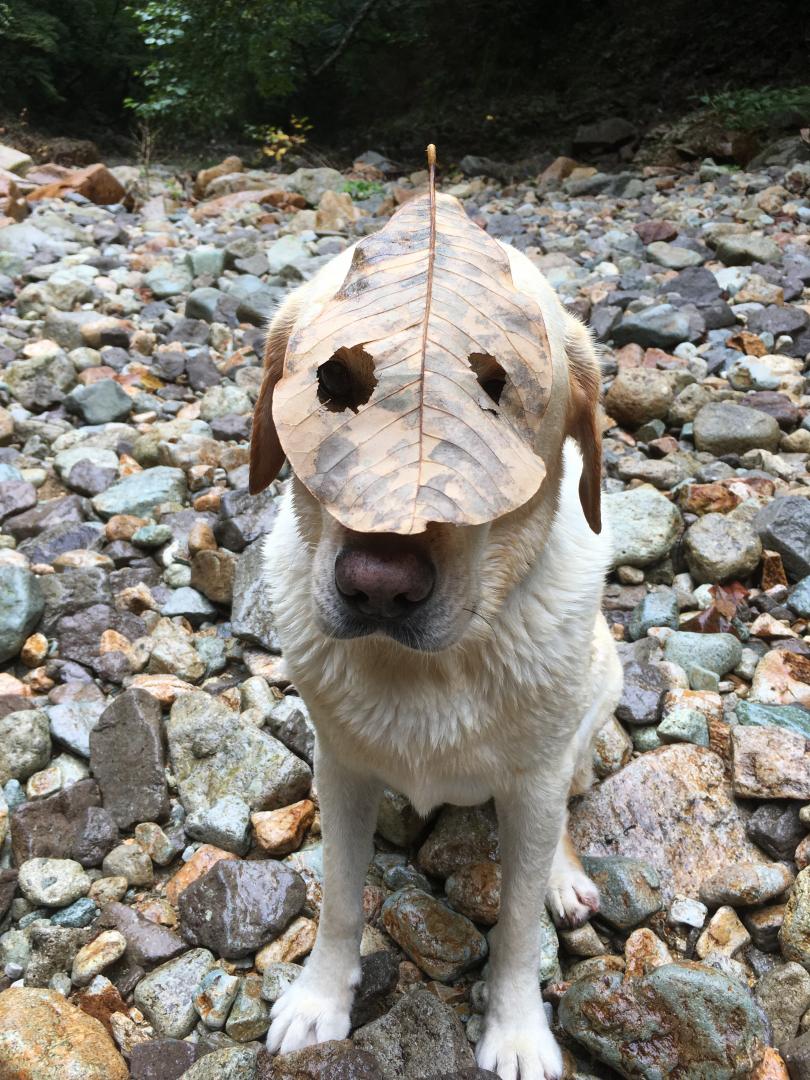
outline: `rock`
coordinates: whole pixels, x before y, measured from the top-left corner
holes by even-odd
[[[66,1001],[62,995],[52,990],[14,987],[0,994],[0,1075],[21,1080],[128,1080],[129,1070],[101,1023]]]
[[[624,345],[633,342],[646,347],[666,349],[672,348],[684,342],[695,340],[701,335],[695,333],[687,313],[669,304],[656,304],[635,312],[626,312],[619,324],[613,331],[613,338],[617,345]]]
[[[299,168],[285,178],[287,188],[302,195],[310,206],[317,206],[326,191],[339,191],[343,188],[345,181],[341,173],[334,169],[326,167],[318,168]]]
[[[695,943],[695,952],[698,957],[707,961],[710,966],[716,966],[714,961],[718,955],[729,959],[750,943],[750,935],[732,907],[722,905],[711,918],[706,928]]]
[[[497,823],[493,806],[488,803],[478,807],[444,807],[440,813],[435,826],[419,850],[417,860],[419,868],[429,874],[444,879],[468,864],[498,859]]]
[[[239,978],[226,972],[220,968],[214,968],[202,978],[193,1000],[195,1009],[206,1027],[212,1030],[221,1030],[224,1026],[233,1003],[239,990]]]
[[[104,702],[96,700],[86,701],[75,700],[52,705],[47,708],[51,734],[53,738],[73,752],[84,758],[90,758],[90,733],[95,727],[104,709]]]
[[[588,151],[610,150],[618,147],[637,138],[637,130],[633,124],[620,117],[609,117],[605,119],[581,125],[577,128],[573,141],[575,148]]]
[[[678,603],[674,592],[666,587],[658,587],[646,594],[641,602],[633,611],[628,628],[631,640],[638,640],[646,636],[649,629],[653,627],[668,627],[676,631],[679,625],[678,614]]]
[[[162,965],[146,976],[135,986],[134,997],[135,1004],[144,1014],[158,1036],[182,1039],[192,1032],[197,1017],[193,1002],[193,994],[200,981],[214,965],[214,957],[205,949],[194,949]]]
[[[738,726],[731,732],[733,785],[736,796],[743,798],[778,799],[782,798],[810,800],[810,741],[801,736],[779,728],[758,728]]]
[[[305,900],[305,888],[300,876],[281,863],[269,860],[261,862],[219,861],[203,876],[184,889],[179,898],[179,905],[183,934],[193,945],[204,945],[224,957],[237,958],[250,954],[281,932],[302,907]]]
[[[806,1080],[810,1073],[810,1029],[802,1035],[785,1043],[781,1048],[783,1058],[789,1072],[791,1080]]]
[[[810,970],[810,868],[804,868],[797,876],[785,910],[784,919],[779,935],[779,942],[782,953],[786,960],[796,961]]]
[[[102,866],[105,875],[114,877],[119,876],[124,876],[130,886],[150,886],[153,881],[153,869],[151,860],[148,855],[138,844],[125,842],[114,847],[104,858]]]
[[[115,930],[104,931],[91,942],[81,948],[74,959],[71,976],[74,985],[86,985],[97,975],[107,967],[123,956],[127,946],[126,940],[122,934]]]
[[[432,978],[442,981],[451,981],[459,977],[462,973],[483,960],[487,952],[486,941],[469,919],[448,909],[433,897],[413,888],[407,888],[390,895],[382,906],[382,921],[386,930],[416,964]]]
[[[311,778],[310,769],[275,739],[265,734],[205,693],[195,692],[179,697],[172,708],[167,730],[171,760],[182,802],[187,811],[193,813],[208,809],[221,798],[228,795],[238,796],[254,810],[273,809],[296,801],[308,794]]]
[[[703,257],[699,253],[688,248],[660,241],[654,241],[648,245],[646,253],[648,258],[653,262],[667,269],[674,270],[682,270],[687,268],[700,266],[703,262]]]
[[[233,580],[233,599],[231,617],[234,635],[241,639],[255,643],[272,652],[280,652],[278,639],[273,623],[268,587],[264,570],[263,537],[249,545],[241,554],[235,568]]]
[[[287,695],[279,701],[275,701],[269,709],[266,725],[271,734],[311,766],[314,754],[315,730],[303,700],[298,697]]]
[[[762,553],[762,545],[756,532],[747,522],[733,519],[719,513],[708,513],[701,517],[687,531],[684,537],[685,554],[690,573],[697,583],[707,583],[723,582],[736,578],[743,578],[754,572],[759,564]]]
[[[247,491],[241,490],[226,493],[222,498],[220,506],[220,518],[214,529],[216,540],[222,546],[236,552],[241,552],[250,544],[271,531],[278,511],[277,504],[271,487],[259,495],[251,496]]]
[[[233,796],[225,796],[213,804],[210,808],[188,815],[184,824],[186,834],[194,838],[240,855],[246,854],[250,844],[250,832],[251,816],[249,806],[240,798]],[[283,810],[268,813],[284,813]]]
[[[688,673],[696,666],[712,671],[721,677],[738,666],[742,658],[742,646],[737,638],[728,633],[704,634],[678,631],[668,637],[664,647],[664,656],[666,660],[676,663]]]
[[[17,656],[25,640],[35,627],[44,609],[44,601],[38,579],[24,568],[19,566],[7,564],[0,566],[0,664]]]
[[[736,233],[729,233],[719,237],[715,247],[718,258],[727,266],[749,265],[753,263],[778,263],[781,259],[781,251],[779,247],[772,239],[754,234]]]
[[[185,475],[181,469],[162,466],[156,466],[128,476],[114,484],[92,500],[94,509],[103,519],[119,514],[130,514],[141,517],[150,515],[155,508],[163,503],[184,503],[187,493]]]
[[[226,1047],[207,1054],[200,1058],[183,1075],[183,1080],[254,1080],[256,1073],[256,1052],[252,1048]]]
[[[240,981],[237,995],[226,1024],[226,1033],[233,1039],[239,1042],[244,1042],[260,1038],[267,1033],[270,1023],[270,1009],[261,996],[262,980],[259,976],[248,975]]]
[[[652,866],[640,860],[618,856],[606,857],[586,857],[583,861],[584,870],[600,890],[600,917],[616,928],[622,930],[628,930],[638,925],[661,908],[662,904],[660,880],[657,872]]]
[[[682,527],[682,521],[678,508],[651,486],[645,484],[631,490],[604,496],[603,506],[611,531],[614,567],[625,565],[644,567],[656,562],[668,554]]]
[[[47,716],[44,712],[34,709],[27,709],[9,713],[0,718],[0,784],[5,784],[9,779],[24,780],[37,771],[46,767],[49,761],[51,752],[51,742]]]
[[[125,420],[132,409],[132,400],[124,391],[118,383],[111,379],[104,379],[87,385],[75,387],[66,397],[65,406],[69,411],[79,414],[85,424],[102,424]]]
[[[222,549],[217,550],[203,550],[196,553],[192,561],[191,580],[192,586],[210,600],[216,603],[226,605],[231,604],[233,600],[234,579],[236,566],[236,559],[232,552]],[[237,604],[237,612],[240,617],[240,629],[244,629],[245,621],[244,617],[245,611],[241,599]],[[217,613],[209,606],[209,618]]]
[[[137,1044],[133,1047],[130,1059],[131,1080],[178,1080],[186,1074],[186,1070],[195,1062],[196,1050],[194,1044],[178,1039],[160,1038]]]
[[[800,965],[794,962],[788,962],[765,973],[759,981],[756,988],[756,998],[770,1021],[773,1034],[773,1041],[778,1047],[798,1034],[801,1018],[810,1006],[810,974]]]
[[[777,551],[791,580],[797,581],[810,574],[810,500],[795,495],[775,499],[760,510],[753,523],[765,547]]]
[[[356,1031],[353,1040],[356,1048],[367,1052],[378,1061],[386,1080],[423,1080],[438,1073],[474,1067],[473,1055],[461,1024],[451,1007],[441,1002],[426,990],[419,989],[402,997],[386,1015]]]
[[[186,950],[186,946],[182,939],[171,930],[142,916],[133,909],[113,900],[105,904],[101,916],[104,925],[112,926],[126,938],[126,952],[128,960],[133,964],[147,970],[174,958]]]
[[[98,866],[118,838],[118,830],[110,814],[100,806],[100,793],[96,782],[88,779],[72,784],[64,790],[47,798],[24,803],[13,812],[11,820],[12,852],[18,865],[28,859],[71,857],[86,867]]]
[[[309,800],[303,800],[278,810],[257,812],[249,816],[254,829],[256,841],[261,850],[272,857],[280,857],[298,849],[302,843],[306,832],[314,820],[316,806]]]
[[[33,858],[23,863],[19,869],[18,888],[31,903],[48,907],[63,907],[86,895],[89,890],[91,882],[83,867],[75,860],[52,858]]]
[[[475,922],[490,926],[497,922],[500,902],[501,868],[499,863],[487,861],[482,863],[473,863],[460,868],[445,881],[445,890],[448,900],[455,910]]]
[[[608,414],[620,424],[635,429],[653,419],[665,419],[673,400],[673,392],[671,382],[664,373],[646,368],[627,369],[620,370],[605,397],[605,408]]]
[[[352,1028],[357,1028],[376,1019],[386,1011],[388,995],[395,989],[399,978],[399,962],[397,953],[383,949],[361,957],[361,980],[356,992],[352,1008],[351,1021]],[[267,982],[267,972],[265,972],[265,985]],[[262,993],[266,997],[264,986]]]
[[[749,818],[746,824],[747,834],[755,843],[775,859],[792,861],[795,850],[805,833],[805,829],[800,818],[799,806],[795,803],[767,803],[758,807]]]
[[[265,1050],[259,1053],[257,1080],[383,1080],[376,1058],[364,1051],[355,1049],[349,1040],[331,1040],[301,1050],[279,1055],[271,1059]]]
[[[670,688],[670,682],[663,668],[658,665],[631,661],[625,665],[622,694],[616,709],[616,716],[622,723],[638,727],[658,723],[660,704],[663,694]]]
[[[564,1029],[601,1062],[627,1077],[651,1078],[679,1073],[686,1080],[698,1080],[705,1077],[741,1077],[750,1075],[763,1045],[768,1043],[767,1027],[746,988],[718,972],[699,964],[683,962],[660,966],[640,978],[623,981],[621,973],[587,977],[576,981],[564,996],[560,1006],[560,1019]]]
[[[745,835],[745,817],[733,800],[730,786],[724,778],[722,760],[710,750],[680,742],[637,757],[620,771],[574,802],[571,811],[571,834],[576,850],[586,855],[600,856],[619,855],[646,861],[659,873],[662,901],[666,904],[676,895],[697,897],[702,883],[722,869],[743,862],[761,863],[766,860]]]
[[[161,710],[155,698],[141,689],[131,689],[124,692],[106,709],[90,736],[90,753],[91,767],[101,787],[106,807],[112,814],[120,828],[126,829],[139,822],[166,819],[169,808],[164,762]]]
[[[765,903],[782,895],[793,884],[795,874],[784,864],[743,864],[727,867],[703,882],[699,894],[704,903],[713,906],[721,905],[746,906]]]
[[[724,401],[707,403],[698,412],[694,421],[694,438],[697,449],[718,456],[726,454],[742,454],[752,449],[777,450],[781,437],[781,432],[777,421],[766,413],[744,406]]]
[[[739,723],[748,726],[765,727],[772,726],[779,727],[810,739],[810,710],[801,706],[783,705],[769,705],[747,700],[739,700],[735,711]]]

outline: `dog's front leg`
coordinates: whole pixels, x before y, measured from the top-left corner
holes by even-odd
[[[483,1034],[475,1053],[480,1067],[495,1072],[503,1080],[552,1080],[561,1076],[563,1067],[560,1051],[550,1031],[544,1011],[539,986],[540,945],[539,926],[552,859],[564,816],[567,782],[559,775],[530,778],[496,800],[502,869],[501,905],[498,924],[492,934],[487,987],[488,1004]]]
[[[349,1032],[352,1001],[360,977],[359,948],[363,925],[361,892],[373,849],[373,837],[381,788],[376,781],[345,768],[321,743],[316,751],[315,774],[322,819],[324,877],[323,898],[316,943],[302,974],[274,1005],[267,1043],[269,1050],[286,1053],[327,1040],[345,1038]]]

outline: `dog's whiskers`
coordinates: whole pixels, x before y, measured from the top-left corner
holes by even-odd
[[[495,630],[494,626],[487,618],[480,614],[476,609],[472,608],[466,608],[465,606],[462,610],[484,621],[489,628],[494,634]]]

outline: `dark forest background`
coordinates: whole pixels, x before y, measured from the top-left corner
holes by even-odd
[[[622,116],[644,133],[688,115],[763,138],[807,122],[810,109],[810,4],[803,0],[567,0],[553,3],[510,0],[154,0],[142,4],[113,0],[0,0],[0,123],[19,139],[26,130],[91,138],[107,153],[125,154],[146,137],[176,150],[287,139],[298,131],[292,149],[337,156],[372,148],[404,161],[416,159],[428,138],[439,142],[445,154],[474,153],[507,159],[545,150],[563,150],[577,126],[610,116]]]

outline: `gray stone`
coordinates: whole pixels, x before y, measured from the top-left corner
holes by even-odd
[[[731,634],[723,633],[704,634],[678,631],[668,637],[664,647],[664,658],[679,665],[688,673],[693,666],[698,666],[714,672],[721,677],[738,666],[742,657],[742,647],[740,641]]]
[[[628,625],[629,635],[632,640],[637,640],[646,636],[648,630],[654,627],[668,627],[676,630],[679,624],[678,617],[679,611],[676,595],[672,590],[666,587],[658,587],[651,590],[634,610]]]
[[[19,870],[18,887],[25,897],[33,904],[48,907],[64,907],[86,895],[90,887],[91,881],[81,864],[73,860],[65,859],[33,858],[23,863]]]
[[[688,567],[693,579],[698,583],[725,582],[735,578],[745,578],[759,566],[763,546],[756,532],[746,521],[736,520],[719,513],[708,513],[699,518],[687,531],[684,537],[684,548]]]
[[[603,495],[603,509],[610,526],[613,549],[613,567],[625,565],[644,567],[656,562],[668,554],[682,527],[682,519],[677,507],[653,487],[645,484],[628,491]]]
[[[149,516],[156,507],[163,503],[184,503],[187,495],[185,477],[182,470],[165,466],[156,466],[131,475],[119,481],[93,499],[93,507],[104,519],[117,514],[131,514],[137,516]]]
[[[240,855],[246,854],[250,846],[251,833],[250,808],[242,799],[229,794],[218,800],[209,808],[188,815],[184,823],[185,831],[190,837]]]
[[[263,551],[264,538],[260,538],[248,546],[240,556],[235,569],[231,618],[235,636],[261,646],[269,651],[280,652],[278,639],[273,623],[269,594],[269,589],[263,569],[264,560]]]
[[[627,312],[613,332],[613,338],[617,345],[622,345],[632,342],[648,347],[667,349],[674,347],[683,342],[696,340],[699,335],[694,332],[689,316],[686,312],[669,304],[657,304],[635,312]]]
[[[44,601],[37,577],[22,567],[10,565],[0,565],[0,663],[16,657],[25,640],[36,625],[44,609]]]
[[[179,905],[183,935],[193,945],[204,945],[224,957],[237,958],[251,954],[278,935],[303,907],[306,894],[304,884],[300,876],[285,865],[274,860],[254,861],[220,860],[205,874],[186,887],[180,895]]]
[[[792,580],[799,580],[810,574],[810,499],[797,496],[788,496],[775,499],[760,510],[754,520],[754,525],[765,547],[776,551],[781,555],[786,571]]]
[[[132,1049],[130,1060],[130,1070],[131,1080],[180,1080],[195,1060],[196,1048],[194,1044],[178,1039],[157,1038],[152,1040],[135,1044]]]
[[[719,456],[732,453],[742,454],[752,449],[777,450],[781,437],[781,431],[775,418],[757,409],[724,401],[708,403],[699,410],[694,421],[694,438],[697,449]]]
[[[65,405],[69,411],[79,415],[85,424],[103,424],[127,419],[131,411],[133,399],[129,397],[118,383],[111,379],[104,379],[85,385],[75,387],[65,399]]]
[[[181,1039],[190,1034],[197,1020],[193,999],[194,993],[201,980],[214,965],[214,957],[207,949],[193,949],[155,969],[138,983],[134,992],[134,1003],[144,1014],[157,1035]]]
[[[163,299],[187,292],[191,285],[191,273],[187,267],[181,265],[162,262],[147,273],[144,279],[144,285],[151,290],[156,299]]]
[[[600,894],[599,916],[618,930],[629,930],[638,925],[661,908],[662,901],[659,875],[653,866],[641,860],[617,856],[607,857],[585,857],[583,864],[585,871],[598,887]]]
[[[315,730],[303,699],[288,694],[279,701],[274,703],[267,714],[266,729],[277,739],[311,766],[313,762],[315,738]]]
[[[182,616],[186,618],[195,626],[207,621],[213,621],[217,616],[217,610],[206,597],[195,589],[187,586],[172,590],[166,602],[161,609],[161,615],[171,618],[178,616]]]
[[[206,1054],[195,1062],[183,1075],[183,1080],[253,1080],[256,1076],[256,1050],[245,1047],[225,1047]]]
[[[267,1033],[270,1023],[270,1009],[261,996],[262,980],[260,976],[248,975],[240,981],[237,995],[226,1024],[226,1033],[237,1042],[246,1042],[260,1038]]]
[[[783,728],[810,739],[810,710],[799,705],[770,705],[742,699],[737,702],[735,711],[738,722],[744,725],[753,726],[774,726]]]
[[[53,738],[64,745],[74,753],[86,758],[90,757],[90,733],[96,726],[105,706],[104,699],[91,701],[71,700],[54,705],[47,706],[45,710],[50,723],[50,731]]]
[[[728,233],[719,237],[715,246],[717,257],[727,266],[749,265],[753,263],[777,263],[781,261],[781,249],[773,240],[767,237],[741,233]]]
[[[194,996],[194,1007],[206,1027],[212,1030],[220,1030],[224,1028],[228,1015],[239,990],[240,981],[238,977],[227,973],[221,968],[215,967],[203,977]]]
[[[427,991],[420,989],[403,996],[386,1015],[366,1025],[355,1032],[353,1040],[356,1047],[369,1053],[378,1061],[387,1080],[422,1080],[442,1072],[450,1072],[474,1067],[474,1058],[463,1027],[452,1008]]]
[[[144,690],[130,688],[109,705],[90,734],[90,754],[91,768],[102,790],[105,806],[112,814],[120,828],[127,829],[139,822],[164,820],[169,813],[168,791],[165,777],[161,709],[156,699]]]
[[[311,781],[310,769],[277,740],[261,731],[206,693],[196,692],[179,697],[172,708],[167,730],[170,754],[181,800],[187,812],[194,813],[208,809],[225,795],[238,796],[253,810],[276,809],[299,800],[308,794]]]
[[[27,709],[10,713],[0,719],[0,784],[5,784],[9,779],[24,780],[37,771],[47,767],[50,758],[51,744],[48,720],[44,712],[33,709]]]

